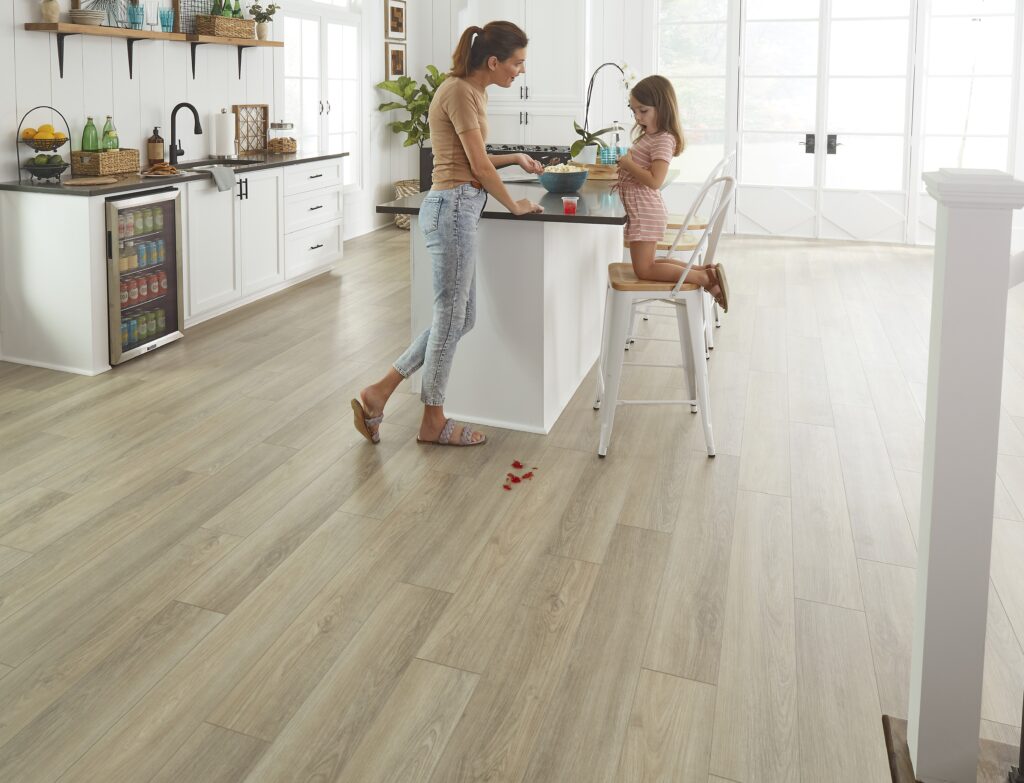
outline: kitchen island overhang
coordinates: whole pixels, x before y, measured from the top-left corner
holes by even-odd
[[[545,213],[515,217],[492,197],[487,199],[478,230],[476,326],[458,343],[444,406],[447,415],[481,424],[547,435],[594,365],[600,353],[608,264],[621,259],[625,212],[611,182],[587,182],[580,191],[576,215],[563,215],[561,194],[549,194],[537,183],[505,183],[514,199],[527,198],[543,205]],[[427,193],[420,193],[377,206],[377,213],[410,214],[411,339],[430,327],[434,295],[432,261],[418,223],[419,207]],[[421,390],[419,372],[411,378],[414,392]]]

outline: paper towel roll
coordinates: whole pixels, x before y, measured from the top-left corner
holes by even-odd
[[[236,155],[235,142],[235,114],[231,112],[222,112],[215,115],[213,131],[212,156],[232,156]]]

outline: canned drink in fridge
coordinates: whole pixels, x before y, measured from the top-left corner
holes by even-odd
[[[162,260],[159,254],[159,241],[154,241],[150,243],[149,254],[149,262],[150,266],[158,266]]]
[[[150,297],[150,295],[147,276],[142,275],[138,278],[137,283],[139,296],[137,301],[142,302],[147,301]]]
[[[166,330],[166,316],[165,311],[162,307],[156,310],[157,320],[157,324],[159,332],[162,333]]]
[[[127,281],[120,281],[120,300],[121,308],[124,309],[128,305],[129,299],[129,289]]]
[[[158,335],[158,321],[156,313],[154,311],[150,311],[146,314],[147,322],[147,330],[148,334],[151,339]]]
[[[129,329],[127,319],[122,319],[120,322],[121,346],[123,351],[128,345],[129,339]]]
[[[161,294],[166,294],[168,291],[168,279],[166,273],[161,269],[158,274],[159,285],[159,289]]]
[[[153,209],[148,209],[144,211],[144,217],[145,229],[147,233],[152,233],[154,230],[154,220]]]
[[[162,231],[164,227],[164,215],[162,207],[156,207],[154,210],[154,228],[158,231]]]
[[[139,293],[138,280],[134,278],[128,281],[128,285],[129,307],[139,303]]]
[[[156,245],[157,243],[157,256],[159,264],[163,265],[165,258],[166,245],[164,239],[158,239]]]
[[[149,297],[152,298],[159,296],[161,292],[161,288],[158,274],[154,273],[148,276]]]
[[[126,223],[127,223],[125,215],[122,213],[118,213],[118,240],[124,240],[126,233]]]
[[[138,335],[138,329],[137,318],[133,317],[128,320],[128,342],[129,346],[137,344],[139,338]]]
[[[138,260],[137,268],[144,269],[148,266],[148,244],[144,242],[138,244],[136,248],[137,252],[137,262]]]
[[[129,212],[123,215],[125,222],[125,237],[129,238],[135,235],[135,222],[134,213]]]
[[[138,332],[138,338],[140,343],[146,342],[148,338],[148,323],[145,314],[143,312],[137,316]]]

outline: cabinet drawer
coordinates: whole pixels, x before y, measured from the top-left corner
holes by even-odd
[[[285,278],[290,279],[314,269],[328,265],[342,257],[343,251],[343,222],[339,220],[334,222],[295,232],[286,237],[285,246]]]
[[[342,172],[343,158],[339,157],[307,164],[284,167],[285,189],[285,195],[290,195],[332,186],[340,185],[342,181]]]
[[[336,187],[288,197],[285,202],[285,233],[291,233],[298,230],[340,219],[343,213],[343,195],[340,187]]]

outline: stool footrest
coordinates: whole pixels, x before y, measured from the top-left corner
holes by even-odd
[[[698,400],[689,400],[674,399],[670,400],[618,400],[616,405],[689,405],[693,406],[698,404]]]

